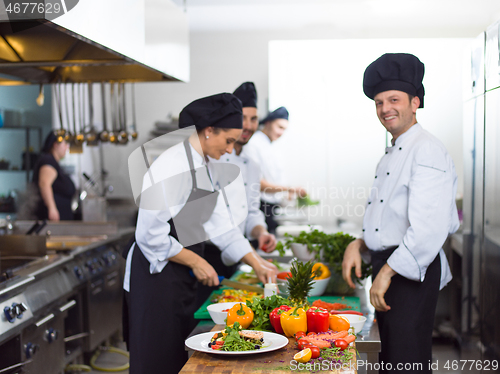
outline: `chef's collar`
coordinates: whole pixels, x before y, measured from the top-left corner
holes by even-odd
[[[418,122],[413,125],[405,132],[398,137],[394,143],[393,143],[392,139],[391,141],[392,147],[401,146],[405,140],[411,136],[422,128],[420,124]]]

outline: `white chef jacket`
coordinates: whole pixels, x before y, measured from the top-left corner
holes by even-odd
[[[245,157],[249,157],[255,161],[259,166],[261,170],[261,177],[272,184],[284,185],[284,177],[283,168],[280,162],[274,147],[268,136],[261,131],[257,131],[251,138],[249,142],[244,146],[241,155]],[[261,200],[269,203],[276,204],[282,201],[284,196],[282,192],[274,193],[270,193],[262,192],[261,196]]]
[[[260,209],[260,178],[260,169],[257,163],[249,157],[241,154],[237,155],[233,147],[232,153],[226,153],[218,160],[210,158],[210,162],[219,163],[230,163],[239,167],[242,175],[245,187],[247,200],[246,204],[248,208],[248,215],[245,221],[240,224],[239,227],[242,233],[251,240],[256,238],[252,237],[251,232],[257,225],[262,226],[267,229],[267,225],[265,221],[264,213]],[[221,187],[225,187],[231,183],[231,181],[223,180],[219,180]],[[245,149],[246,145],[242,148]]]
[[[144,178],[143,192],[151,186],[149,180],[160,181],[182,174],[186,177],[179,179],[179,185],[175,192],[179,194],[174,200],[184,202],[171,207],[165,202],[157,203],[166,207],[160,210],[155,210],[139,208],[135,238],[144,255],[150,264],[150,274],[161,272],[168,262],[169,258],[178,254],[184,246],[170,235],[170,226],[168,222],[171,218],[176,216],[184,206],[192,190],[192,183],[189,164],[183,142],[179,143],[162,153],[151,166]],[[241,258],[253,250],[237,226],[230,229],[226,204],[222,193],[219,193],[216,206],[212,215],[208,222],[204,224],[204,228],[210,236],[210,240],[221,250],[221,257],[224,264],[229,265],[237,263]],[[205,163],[201,155],[190,145],[193,158],[194,167],[197,171],[196,176],[199,188],[214,191],[211,178],[204,167]],[[124,289],[129,292],[130,286],[130,278],[131,264],[135,243],[134,243],[127,256],[124,280]],[[207,165],[210,174],[210,161]],[[170,193],[168,199],[173,200]]]
[[[455,199],[457,188],[457,178],[453,162],[442,143],[417,123],[397,138],[394,145],[386,148],[386,152],[377,166],[375,180],[368,201],[363,223],[363,237],[368,248],[377,251],[396,246],[397,248],[387,261],[388,265],[399,274],[413,281],[423,281],[428,267],[439,253],[441,261],[441,275],[440,290],[452,279],[450,268],[442,247],[448,235],[455,232],[459,226],[459,222]]]

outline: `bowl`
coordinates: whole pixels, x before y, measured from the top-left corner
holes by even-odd
[[[358,334],[362,329],[367,319],[365,316],[362,316],[354,314],[336,314],[346,318],[349,320],[351,327],[354,327],[355,334]]]
[[[309,296],[321,296],[325,291],[330,280],[330,277],[327,278],[314,280],[312,289],[309,293]]]
[[[330,279],[330,277],[327,278],[318,280],[314,280],[312,290],[309,292],[309,296],[321,296],[325,291],[327,286]],[[289,295],[288,290],[288,281],[286,280],[281,279],[277,279],[277,282],[280,296],[286,297]]]
[[[225,303],[217,303],[211,304],[207,306],[207,309],[212,319],[215,324],[226,324],[225,319],[226,321],[227,315],[227,310],[237,304],[240,304],[240,302],[227,302]]]
[[[307,245],[303,244],[295,243],[291,243],[291,249],[295,257],[299,260],[303,262],[307,262],[313,260],[315,256],[315,253],[310,253],[307,247]]]

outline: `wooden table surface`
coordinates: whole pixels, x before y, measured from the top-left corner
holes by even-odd
[[[293,360],[293,356],[299,351],[296,348],[295,339],[289,337],[289,344],[285,347],[275,351],[248,355],[226,356],[215,354],[211,354],[195,351],[180,372],[184,374],[197,373],[232,374],[246,373],[267,374],[275,374],[290,373],[299,371],[299,364]],[[326,364],[318,359],[314,359],[305,364],[300,364],[304,372],[309,372],[307,365],[315,372],[324,372],[348,374],[355,374],[355,358],[349,366],[353,369],[335,370],[331,371],[332,366],[330,362],[326,362]],[[216,325],[211,331],[218,331],[223,329],[224,325]]]

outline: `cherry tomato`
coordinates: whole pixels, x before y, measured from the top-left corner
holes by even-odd
[[[302,331],[297,331],[299,332],[295,333],[295,337],[296,341],[297,341],[302,338],[306,336],[306,333]]]
[[[303,339],[300,339],[298,342],[298,349],[301,350],[305,349],[306,347],[306,346],[310,345],[310,342],[307,341]]]
[[[306,336],[315,335],[315,333],[314,332],[310,332],[306,334],[308,335]]]
[[[318,358],[320,355],[320,349],[316,346],[312,344],[311,344],[306,347],[309,348],[310,348],[312,353],[311,359]]]
[[[340,349],[340,350],[344,350],[348,347],[348,343],[343,339],[336,339],[334,343],[335,347],[341,348]]]

